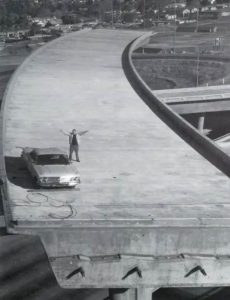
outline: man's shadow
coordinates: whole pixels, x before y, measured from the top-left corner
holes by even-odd
[[[33,189],[38,188],[35,181],[32,177],[28,170],[24,161],[21,157],[16,157],[6,156],[5,158],[5,162],[7,177],[10,182],[16,185],[26,189]]]

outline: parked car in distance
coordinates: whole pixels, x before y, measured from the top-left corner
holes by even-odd
[[[22,151],[21,157],[25,162],[28,169],[31,175],[36,181],[37,184],[41,187],[74,187],[80,183],[80,177],[75,163],[71,163],[68,158],[65,152],[57,148],[35,148],[25,147]]]

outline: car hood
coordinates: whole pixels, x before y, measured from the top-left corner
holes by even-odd
[[[78,175],[78,172],[77,167],[71,164],[67,165],[33,165],[34,168],[38,175],[44,177],[53,177],[70,176],[74,176]]]

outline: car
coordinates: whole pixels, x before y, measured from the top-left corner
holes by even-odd
[[[67,154],[63,151],[58,148],[36,148],[24,147],[21,156],[25,163],[31,175],[36,181],[37,185],[41,187],[74,187],[80,183],[80,176],[76,164],[71,162],[68,158]]]

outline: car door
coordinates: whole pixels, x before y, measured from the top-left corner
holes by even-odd
[[[30,151],[30,152],[25,151],[23,154],[24,154],[23,157],[26,163],[27,167],[29,171],[33,177],[37,177],[37,174],[34,168],[34,164],[36,160],[36,153],[35,155],[34,151]]]

